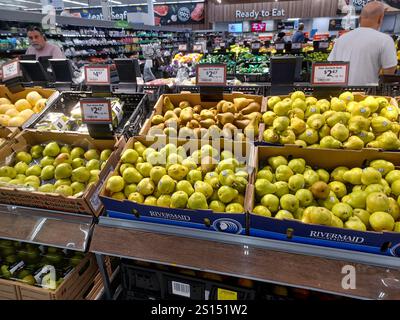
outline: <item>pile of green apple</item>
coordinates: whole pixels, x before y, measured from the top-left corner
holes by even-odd
[[[65,276],[72,268],[76,267],[83,258],[85,254],[78,252],[69,252],[65,253],[62,249],[51,247],[45,247],[33,244],[26,243],[26,244],[20,242],[8,240],[0,240],[0,278],[20,281],[32,285],[41,286],[50,289],[56,289],[62,282]],[[55,278],[49,274],[44,276],[39,282],[34,276],[45,266],[53,266],[56,272]]]
[[[106,181],[106,191],[113,198],[120,200],[126,199],[139,203],[155,206],[186,209],[210,209],[216,212],[239,213],[244,213],[244,195],[248,180],[248,173],[244,165],[235,158],[231,151],[225,150],[221,152],[208,144],[202,146],[200,150],[196,150],[189,157],[183,146],[177,146],[171,143],[167,144],[158,151],[150,147],[146,148],[141,142],[135,141],[133,149],[126,149],[121,156],[121,161],[116,173]]]
[[[305,147],[321,148],[346,149],[378,148],[386,150],[398,150],[400,146],[399,134],[400,128],[398,107],[390,104],[385,97],[378,97],[368,96],[363,100],[359,102],[354,101],[354,95],[350,92],[344,92],[338,97],[333,97],[329,102],[326,98],[318,100],[314,97],[306,97],[302,91],[296,91],[286,98],[282,99],[278,96],[268,98],[268,111],[263,114],[263,118],[266,128],[263,134],[263,140],[269,143],[290,144],[295,144]]]
[[[11,164],[0,167],[0,186],[20,188],[26,190],[60,194],[64,196],[72,196],[77,197],[81,196],[90,185],[97,182],[99,178],[100,171],[104,166],[113,150],[107,149],[100,152],[95,149],[90,149],[86,150],[81,147],[73,147],[66,145],[61,146],[56,142],[51,142],[44,145],[35,145],[30,148],[29,152],[25,151],[16,152],[12,166]]]
[[[393,231],[400,232],[400,170],[396,170],[392,163],[384,160],[372,160],[366,168],[349,168],[342,166],[336,168],[330,173],[323,169],[314,170],[301,158],[295,158],[289,161],[284,156],[274,156],[267,159],[268,164],[257,172],[255,184],[255,201],[256,205],[252,211],[253,214],[280,219],[296,219],[306,223],[318,224],[362,231],[370,230],[377,231]]]

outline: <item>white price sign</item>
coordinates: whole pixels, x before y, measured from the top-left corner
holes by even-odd
[[[110,70],[109,66],[85,66],[85,76],[86,84],[89,85],[109,85],[110,83]]]
[[[226,65],[220,64],[198,64],[197,66],[196,79],[197,85],[210,86],[226,86]]]
[[[103,99],[92,99],[81,99],[80,103],[82,114],[82,121],[85,123],[112,123],[112,115],[111,104],[109,100]]]
[[[187,45],[185,44],[180,44],[178,48],[179,51],[187,51]]]
[[[319,44],[319,48],[322,49],[327,49],[329,46],[329,42],[323,41],[325,42],[320,42]]]
[[[283,50],[285,46],[285,44],[283,43],[279,43],[275,44],[276,51],[277,50]]]
[[[11,61],[13,62],[9,62],[2,65],[2,73],[3,81],[5,81],[19,76],[20,74],[20,66],[19,61]]]
[[[225,42],[222,42],[218,45],[222,48],[225,48],[226,45]]]
[[[297,50],[301,49],[302,46],[301,43],[292,43],[292,49]]]
[[[349,63],[343,62],[339,62],[337,63],[313,63],[312,68],[312,85],[347,85],[348,83]]]
[[[254,43],[252,43],[251,48],[254,50],[260,49],[260,43],[256,42]]]
[[[193,51],[196,51],[201,52],[202,50],[202,45],[196,44],[198,45],[194,45],[193,47]]]

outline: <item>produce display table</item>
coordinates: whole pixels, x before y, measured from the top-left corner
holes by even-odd
[[[182,267],[209,272],[247,278],[260,281],[287,285],[362,299],[400,299],[400,292],[398,283],[400,262],[398,258],[387,257],[350,251],[263,239],[252,237],[205,231],[172,226],[100,217],[99,224],[95,226],[90,247],[90,251],[96,254],[99,263],[103,265],[102,258],[107,255]],[[344,289],[341,285],[349,265],[355,268],[356,284],[355,289]],[[103,282],[109,283],[108,277],[103,271]]]

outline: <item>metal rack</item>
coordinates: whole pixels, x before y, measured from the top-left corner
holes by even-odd
[[[104,264],[103,257],[107,255],[158,263],[250,279],[259,281],[286,285],[363,299],[400,299],[400,293],[398,281],[400,275],[400,259],[344,250],[278,241],[259,238],[156,224],[100,217],[99,222],[95,227],[91,242],[90,251],[95,253],[99,264]],[[357,286],[353,289],[342,288],[343,272],[348,265],[354,268],[357,279]],[[103,281],[109,290],[109,280],[107,275],[103,272]],[[108,291],[106,296],[111,297],[112,293]]]

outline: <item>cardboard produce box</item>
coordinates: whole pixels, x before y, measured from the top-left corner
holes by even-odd
[[[265,141],[263,137],[264,131],[269,128],[273,128],[272,127],[267,125],[261,120],[259,127],[259,135],[257,141],[257,145],[282,145],[282,144],[278,142],[274,143]],[[394,98],[386,96],[373,96],[376,98],[381,97],[385,98],[392,107],[398,109],[398,104],[396,100]],[[368,96],[361,93],[355,92],[354,94],[353,92],[355,102],[359,102],[365,99]],[[263,114],[267,111],[268,105],[268,100],[273,97],[270,97],[272,96],[266,98],[265,109],[264,108],[262,112]],[[327,95],[328,96],[320,96],[319,99],[326,99],[330,102],[331,97]],[[279,96],[281,99],[290,98],[290,96]],[[319,136],[317,143],[319,144],[321,139]],[[306,95],[306,98],[311,96],[310,95]],[[298,136],[299,135],[296,135],[296,140]],[[289,144],[284,144],[287,145],[291,145]],[[350,134],[350,136],[352,135],[354,134]],[[305,118],[304,121],[306,122]],[[290,129],[290,124],[289,127]],[[309,147],[311,146],[306,146]],[[364,149],[366,148],[365,146]]]
[[[5,85],[0,85],[0,97],[9,99],[13,104],[20,99],[25,99],[28,93],[35,91],[39,93],[42,97],[47,99],[46,105],[42,109],[39,113],[35,113],[22,125],[22,129],[26,127],[39,116],[39,114],[49,106],[58,96],[59,92],[53,89],[48,89],[40,87],[30,87],[18,92],[14,93],[9,90]]]
[[[165,94],[161,95],[154,107],[154,109],[150,117],[146,121],[143,126],[139,134],[145,136],[149,134],[149,131],[152,126],[152,120],[154,116],[159,115],[164,116],[163,109],[164,102],[164,98],[168,97],[176,109],[181,101],[188,101],[192,107],[199,105],[208,109],[217,106],[219,101],[210,102],[208,101],[202,101],[200,94],[184,93],[178,94]],[[223,94],[223,99],[229,102],[233,102],[233,99],[238,98],[243,98],[252,99],[260,105],[260,109],[259,112],[265,108],[266,99],[262,96],[254,95],[250,95],[239,93],[233,93],[229,94]],[[213,139],[216,137],[205,134],[198,132],[188,136],[191,139]],[[237,125],[236,119],[229,124],[233,125],[236,123],[236,128],[238,128],[239,132],[243,132],[245,128],[241,128]],[[157,135],[165,135],[160,128],[155,134],[150,132],[152,136]],[[250,140],[254,140],[258,138],[258,133],[253,137],[249,137]],[[218,136],[218,138],[227,138],[224,136]],[[179,132],[180,125],[178,125],[177,131]],[[186,127],[185,123],[182,127]],[[258,124],[257,127],[258,130]]]
[[[13,161],[16,153],[20,151],[25,151],[29,152],[29,148],[34,145],[47,143],[55,141],[61,144],[67,144],[73,147],[94,148],[100,151],[104,149],[109,149],[113,150],[103,170],[101,170],[98,181],[85,190],[81,197],[66,197],[62,195],[53,193],[45,193],[20,189],[11,185],[4,185],[0,186],[0,203],[25,206],[32,206],[45,209],[63,211],[74,213],[99,215],[102,209],[102,204],[98,196],[102,182],[109,172],[113,170],[118,160],[119,154],[124,145],[121,141],[113,140],[95,140],[88,135],[76,133],[41,132],[33,130],[25,130],[14,137],[13,143],[6,146],[0,150],[0,162],[4,165]]]
[[[0,149],[8,143],[10,143],[11,139],[18,133],[21,131],[17,128],[9,127],[8,128],[4,127],[0,127]]]
[[[114,175],[118,175],[121,162],[119,162],[114,171],[106,179],[100,194],[100,197],[109,216],[116,218],[142,221],[181,226],[200,229],[238,234],[245,234],[246,230],[246,213],[218,213],[211,210],[203,210],[181,209],[148,205],[127,200],[119,200],[112,197],[106,189],[106,182],[108,178]],[[160,137],[156,138],[144,137],[132,137],[126,144],[122,154],[125,150],[133,147],[135,141],[139,141],[147,147],[151,146],[156,150],[160,149],[168,143],[173,143],[179,146],[184,146],[188,151],[199,150],[201,146],[210,144],[214,147],[220,146],[226,150],[237,150],[241,155],[242,159],[237,159],[248,163],[254,153],[254,148],[250,143],[221,140],[215,141],[211,144],[209,140],[193,140],[173,142],[172,140]],[[251,177],[252,167],[248,166],[247,171]]]
[[[249,220],[249,234],[252,236],[286,241],[353,250],[372,253],[393,256],[400,256],[400,233],[392,232],[359,231],[355,230],[322,225],[304,223],[300,220],[281,220],[271,217],[260,216],[252,213],[255,205],[254,184],[252,184],[247,194],[246,209],[250,213]],[[364,167],[366,163],[373,160],[382,159],[392,162],[396,166],[400,166],[400,159],[398,153],[392,152],[381,152],[377,150],[370,149],[354,151],[345,150],[319,149],[306,149],[296,146],[270,146],[268,147],[260,146],[256,148],[256,155],[254,158],[254,165],[257,169],[261,163],[265,164],[268,158],[279,155],[288,158],[302,158],[306,161],[306,165],[310,165],[314,169],[319,168],[327,170],[328,172],[340,166],[345,166],[350,169],[354,167]],[[252,182],[255,183],[255,177],[258,171],[254,170]]]

